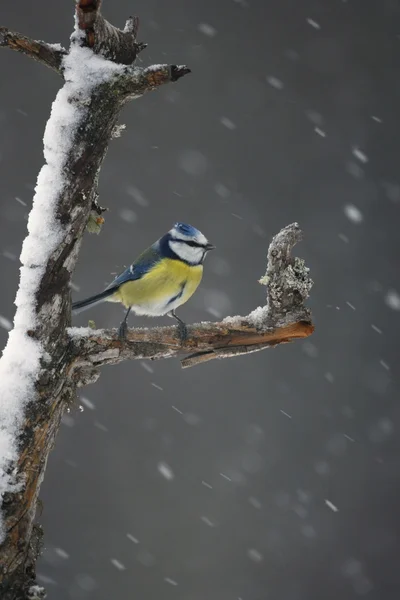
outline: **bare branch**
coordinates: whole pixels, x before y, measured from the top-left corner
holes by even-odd
[[[139,68],[135,67],[126,69],[124,76],[120,78],[118,83],[124,95],[131,99],[142,95],[149,91],[152,91],[165,84],[171,82],[175,82],[192,71],[184,65],[164,65],[155,65],[145,68]]]
[[[40,41],[34,40],[17,32],[13,32],[5,27],[0,27],[0,47],[6,47],[24,54],[43,64],[61,74],[61,65],[63,57],[67,54],[66,50],[57,46],[59,45],[53,45]]]
[[[249,317],[228,318],[225,322],[214,323],[208,322],[188,326],[188,339],[181,345],[175,326],[149,329],[135,328],[129,330],[126,342],[121,344],[116,329],[91,331],[86,328],[72,328],[68,329],[72,342],[71,351],[74,357],[71,362],[71,377],[76,368],[83,372],[87,368],[116,364],[125,360],[140,359],[157,359],[177,357],[183,354],[192,354],[181,361],[184,368],[218,358],[226,358],[248,353],[307,337],[313,333],[314,327],[311,323],[303,321],[264,331],[252,325]]]
[[[131,359],[154,359],[169,358],[185,354],[191,355],[181,360],[184,369],[217,358],[227,358],[260,350],[306,337],[314,332],[310,312],[304,305],[313,283],[309,276],[309,270],[301,259],[291,256],[292,247],[303,237],[296,222],[281,230],[272,240],[268,252],[268,262],[266,274],[259,281],[267,287],[267,306],[258,308],[246,317],[228,317],[219,323],[204,323],[193,325],[188,328],[188,339],[182,344],[177,336],[177,327],[169,327],[146,329],[130,329],[125,343],[121,344],[116,330],[99,330],[94,332],[90,329],[74,328],[70,329],[72,358],[71,363],[71,376],[77,381],[76,370],[81,373],[108,364],[114,364]]]
[[[114,62],[129,65],[133,64],[138,53],[142,51],[148,45],[146,44],[137,42],[136,37],[139,24],[139,17],[129,17],[123,30],[118,29],[103,18],[100,11],[102,2],[99,0],[76,0],[76,5],[77,21],[79,29],[85,34],[85,44],[99,54]]]
[[[248,346],[238,346],[230,348],[225,348],[204,352],[195,353],[181,360],[181,364],[182,368],[188,368],[218,358],[220,359],[225,358],[230,358],[236,356],[257,352],[265,349],[269,347],[273,347],[276,343],[271,343],[271,344]],[[284,343],[283,339],[277,343]],[[306,335],[302,336],[306,338]]]

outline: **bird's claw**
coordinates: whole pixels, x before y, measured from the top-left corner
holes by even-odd
[[[188,338],[188,330],[186,324],[182,322],[178,322],[177,329],[178,327],[178,335],[181,342],[182,343],[184,343]]]
[[[118,337],[121,342],[127,341],[126,340],[126,338],[128,327],[127,323],[124,319],[120,325],[118,331]]]

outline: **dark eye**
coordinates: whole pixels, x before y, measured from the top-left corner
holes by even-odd
[[[185,241],[185,244],[191,247],[203,248],[204,246],[201,244],[194,241]]]

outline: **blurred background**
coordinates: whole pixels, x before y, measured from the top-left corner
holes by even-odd
[[[97,292],[178,219],[196,225],[218,248],[207,259],[202,287],[179,314],[188,322],[245,314],[264,302],[264,289],[256,281],[265,271],[268,242],[283,226],[297,220],[306,236],[296,253],[306,259],[315,282],[310,303],[317,330],[310,339],[241,358],[213,362],[182,372],[178,361],[130,362],[104,369],[99,382],[83,390],[78,408],[65,416],[42,488],[45,551],[38,565],[39,578],[53,600],[120,600],[127,598],[193,600],[305,600],[398,599],[400,595],[399,536],[400,469],[398,335],[400,314],[399,243],[400,182],[399,63],[400,4],[398,0],[169,0],[104,1],[104,15],[120,27],[131,13],[141,16],[140,39],[149,43],[140,63],[187,63],[194,74],[126,106],[120,120],[128,126],[120,139],[112,141],[100,177],[100,204],[109,208],[101,236],[86,235],[74,281],[74,300]],[[42,164],[42,135],[52,102],[61,82],[53,72],[5,49],[0,52],[1,91],[0,108],[0,347],[4,346],[13,317],[20,251],[37,174]],[[73,2],[37,4],[22,0],[1,4],[0,23],[31,36],[66,45],[73,23]],[[117,326],[123,314],[118,306],[102,305],[73,319],[83,326],[91,317],[99,327]],[[130,319],[131,325],[171,324],[169,320]]]

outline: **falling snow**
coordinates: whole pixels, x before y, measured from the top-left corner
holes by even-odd
[[[215,525],[208,517],[204,516],[202,516],[200,520],[208,526],[213,528]]]
[[[385,302],[388,307],[394,310],[399,311],[400,309],[400,295],[397,291],[393,290],[390,290],[386,293],[385,298]]]
[[[253,548],[249,548],[247,552],[248,557],[253,561],[258,563],[262,561],[263,560],[263,556],[262,553],[257,550]]]
[[[193,176],[200,176],[205,174],[207,170],[208,166],[208,161],[205,155],[198,150],[194,150],[188,149],[179,156],[178,162],[178,166],[187,174]]]
[[[307,18],[307,23],[312,27],[318,30],[321,29],[321,26],[314,20],[310,18]]]
[[[368,158],[364,152],[359,149],[360,148],[355,147],[352,151],[353,155],[361,162],[363,163],[367,163],[368,162]]]
[[[358,162],[356,162],[351,160],[346,163],[346,169],[349,174],[356,179],[362,179],[364,176],[364,171],[363,169]]]
[[[82,396],[81,395],[80,400],[85,407],[91,410],[95,410],[95,404],[88,398],[84,396]]]
[[[324,138],[326,137],[326,133],[321,129],[319,127],[315,127],[314,129],[315,133],[316,133],[320,136]]]
[[[126,570],[126,567],[118,560],[114,558],[111,559],[111,563],[117,570],[121,571]]]
[[[170,481],[174,479],[174,474],[170,466],[164,462],[160,462],[157,468],[159,473],[166,479]]]
[[[214,37],[217,33],[216,29],[211,25],[206,23],[200,23],[198,26],[198,30],[203,34],[209,37]]]
[[[325,499],[325,503],[328,508],[329,508],[334,512],[338,512],[339,509],[329,500],[327,499]]]
[[[352,204],[349,204],[344,207],[344,212],[347,218],[354,223],[361,223],[363,220],[363,215],[359,208]]]
[[[248,498],[248,500],[251,505],[255,508],[257,509],[261,509],[262,505],[262,504],[260,500],[252,496]]]
[[[119,212],[119,214],[122,220],[126,222],[131,224],[136,222],[137,218],[137,214],[132,209],[128,208],[121,208]]]
[[[236,125],[232,120],[227,117],[221,117],[220,121],[223,126],[230,130],[234,130],[236,129]]]
[[[209,489],[213,489],[211,485],[205,481],[200,482],[202,483],[202,485]]]
[[[158,390],[161,391],[163,391],[163,388],[154,382],[151,383],[152,387],[153,387]]]
[[[279,90],[283,89],[284,85],[282,81],[276,77],[272,76],[268,76],[267,79],[267,81],[269,84],[271,86],[278,90]]]
[[[76,600],[100,596],[108,584],[112,596],[124,597],[130,577],[133,596],[216,597],[249,600],[256,598],[324,598],[327,572],[331,596],[343,599],[380,596],[379,566],[395,564],[398,419],[397,331],[400,306],[397,221],[400,202],[400,178],[396,168],[397,146],[396,83],[392,70],[393,13],[380,7],[378,29],[363,3],[335,2],[331,16],[321,0],[288,16],[276,0],[265,9],[251,0],[229,0],[222,11],[171,5],[175,21],[171,30],[162,13],[144,14],[138,40],[149,28],[153,47],[135,65],[182,60],[194,69],[191,78],[125,107],[124,118],[130,124],[124,136],[112,143],[99,180],[100,203],[109,209],[101,236],[85,236],[72,291],[88,296],[179,219],[200,227],[218,248],[206,258],[202,285],[180,314],[187,323],[221,319],[227,326],[240,325],[240,315],[250,314],[251,325],[265,324],[265,287],[259,286],[270,238],[284,223],[299,219],[305,240],[295,248],[295,255],[305,257],[316,285],[308,305],[315,317],[315,335],[259,354],[208,363],[182,372],[178,361],[134,361],[105,369],[98,384],[86,388],[62,418],[61,443],[51,460],[42,491],[48,528],[37,580],[48,587],[49,596],[65,595]],[[84,103],[68,103],[60,91],[45,136],[45,166],[39,177],[22,258],[22,287],[17,299],[16,329],[10,337],[5,356],[19,378],[0,369],[0,493],[24,484],[10,477],[8,467],[16,457],[15,436],[44,351],[25,331],[36,322],[31,302],[37,281],[33,270],[41,269],[65,232],[52,222],[53,206],[63,184],[63,147],[72,142],[74,118],[86,109]],[[32,133],[42,126],[36,116],[52,101],[50,88],[38,85],[40,66],[28,66],[38,72],[31,93],[14,98],[9,84],[0,98],[1,237],[0,262],[3,280],[0,331],[4,346],[14,323],[13,295],[19,273],[19,248],[32,202],[32,173],[38,158]],[[123,311],[109,304],[92,316],[98,327],[115,327]],[[85,319],[67,332],[77,340],[92,332]],[[30,29],[33,36],[39,19],[44,38],[52,34],[50,24],[33,13]],[[4,58],[5,82],[18,80],[12,59]],[[395,594],[396,571],[385,567],[385,586]],[[131,326],[170,326],[168,318],[151,322],[132,319]],[[345,543],[354,510],[360,535]],[[70,92],[77,86],[70,63],[66,75]],[[319,557],[320,577],[315,577],[315,556]],[[174,46],[161,43],[169,31]],[[72,545],[70,531],[77,527],[76,545]],[[19,130],[24,132],[22,147],[17,140]],[[79,504],[71,497],[71,481]],[[376,43],[368,41],[373,29]],[[20,362],[15,349],[23,349]]]
[[[288,414],[288,413],[281,409],[280,408],[280,412],[285,416],[290,419],[292,419],[292,416]]]
[[[127,193],[140,207],[144,208],[149,206],[149,201],[141,190],[136,187],[132,185],[129,185],[126,190]]]
[[[8,331],[11,330],[12,326],[12,322],[5,317],[1,315],[0,316],[0,327]]]

